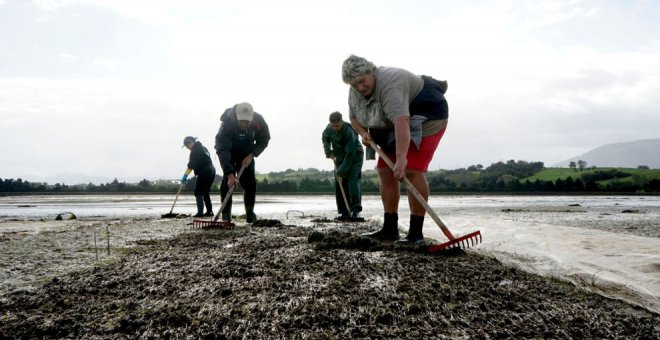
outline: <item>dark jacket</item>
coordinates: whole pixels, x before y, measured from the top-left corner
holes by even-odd
[[[194,170],[195,175],[199,175],[204,172],[208,172],[212,169],[214,173],[215,171],[210,154],[206,147],[203,146],[201,142],[197,141],[192,148],[190,154],[189,161],[187,167]]]
[[[350,124],[344,121],[342,129],[337,132],[333,131],[329,123],[322,134],[322,140],[326,157],[330,156],[334,156],[336,161],[337,175],[344,178],[354,164],[362,164],[363,150],[356,133],[353,129]]]
[[[262,116],[255,111],[251,125],[244,131],[239,130],[235,107],[234,106],[225,110],[220,119],[221,125],[216,136],[215,149],[220,161],[224,175],[228,175],[237,171],[235,165],[240,163],[246,156],[252,153],[254,157],[258,157],[268,145],[270,138],[269,128]]]

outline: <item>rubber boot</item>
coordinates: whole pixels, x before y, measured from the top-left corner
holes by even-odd
[[[252,223],[256,222],[257,218],[256,214],[253,211],[253,207],[247,207],[246,205],[246,222],[248,223]]]
[[[197,214],[192,217],[203,217],[204,215],[203,211],[204,207],[204,201],[203,196],[199,195],[201,196],[195,196],[196,200],[197,210]]]
[[[399,239],[398,224],[398,213],[384,213],[384,223],[382,229],[376,232],[360,235],[380,240],[387,240],[391,241]]]
[[[424,216],[418,216],[410,215],[410,227],[408,233],[406,237],[399,240],[398,241],[399,244],[419,244],[424,243],[424,239],[422,230],[423,228]]]
[[[249,223],[253,223],[257,221],[257,217],[255,213],[251,211],[250,212],[246,212],[246,222]]]
[[[204,197],[204,201],[206,209],[205,217],[206,216],[214,216],[213,210],[212,208],[212,204],[211,200],[210,195],[205,195]]]
[[[232,206],[229,201],[228,203],[222,211],[221,215],[222,217],[222,221],[226,222],[230,222],[232,218],[231,214]]]

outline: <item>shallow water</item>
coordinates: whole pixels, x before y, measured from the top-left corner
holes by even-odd
[[[481,229],[484,241],[475,250],[492,255],[504,262],[537,273],[561,278],[606,295],[627,300],[660,313],[660,196],[433,196],[429,202],[455,235]],[[126,231],[126,242],[144,239],[165,237],[181,232],[186,221],[168,221],[173,227],[158,228],[159,216],[170,211],[175,195],[76,195],[72,196],[22,196],[0,197],[0,233],[5,235],[18,232],[40,234],[33,238],[45,242],[48,238],[44,231],[56,232],[63,228],[83,228],[86,220],[112,220],[124,217],[150,219],[149,228],[138,233]],[[336,210],[333,196],[283,195],[257,196],[256,211],[261,218],[279,219],[288,224],[310,225],[313,217],[334,217]],[[364,196],[363,201],[363,217],[372,220],[382,220],[382,207],[378,196]],[[181,195],[172,212],[189,214],[194,212],[194,198],[190,195]],[[442,242],[447,241],[430,217],[426,217],[424,232],[426,236]],[[403,232],[407,228],[409,211],[405,197],[401,200],[399,225]],[[78,216],[77,224],[49,222],[62,212],[71,212]],[[241,197],[234,198],[233,215],[244,214]],[[219,194],[213,197],[217,209],[220,203]],[[24,221],[42,221],[45,223],[21,223]],[[98,231],[103,224],[92,226]],[[2,242],[0,246],[6,247],[9,243]]]

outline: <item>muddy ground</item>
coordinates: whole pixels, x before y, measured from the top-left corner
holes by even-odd
[[[262,225],[240,226],[232,230],[188,230],[168,239],[141,240],[115,251],[115,255],[73,272],[65,272],[32,289],[13,289],[0,298],[0,338],[124,338],[175,338],[187,336],[207,338],[466,338],[660,338],[660,316],[637,307],[589,293],[571,285],[506,267],[496,260],[470,252],[457,252],[441,256],[425,254],[420,247],[399,247],[392,243],[379,243],[355,236],[376,227],[373,223],[349,224],[317,223],[311,228],[281,225],[275,221],[267,221]]]

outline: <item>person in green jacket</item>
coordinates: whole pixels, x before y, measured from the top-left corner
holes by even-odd
[[[335,166],[335,191],[337,208],[342,218],[360,218],[360,212],[362,211],[361,198],[361,170],[363,162],[363,150],[361,144],[358,139],[357,135],[349,123],[343,121],[341,113],[337,112],[332,112],[329,117],[330,122],[322,133],[322,140],[326,157],[333,159]],[[341,190],[340,185],[344,188],[350,211],[347,210]]]

